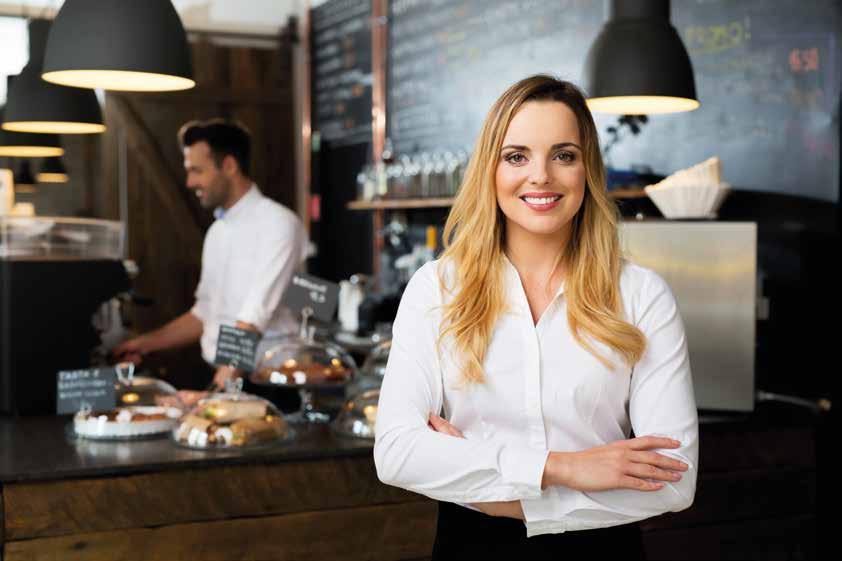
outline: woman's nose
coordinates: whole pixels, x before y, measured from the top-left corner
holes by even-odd
[[[540,161],[536,161],[532,163],[530,171],[529,182],[534,185],[542,185],[548,183],[550,179],[546,164]]]

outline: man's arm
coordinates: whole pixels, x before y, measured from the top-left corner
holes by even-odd
[[[187,312],[157,329],[126,341],[114,348],[113,353],[118,359],[139,363],[143,356],[152,352],[184,346],[199,340],[203,331],[203,325],[201,320],[191,312]]]

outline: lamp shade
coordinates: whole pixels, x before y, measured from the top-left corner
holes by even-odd
[[[19,157],[46,157],[63,155],[64,151],[60,144],[58,135],[52,134],[24,133],[8,131],[0,128],[0,156]],[[4,111],[0,107],[0,123],[2,123]]]
[[[40,183],[66,183],[69,179],[65,166],[63,164],[61,157],[52,157],[44,159],[36,180]]]
[[[29,24],[30,58],[26,66],[9,87],[4,120],[2,127],[7,130],[21,132],[77,134],[104,132],[105,127],[97,98],[94,91],[55,85],[41,79],[41,74],[44,51],[51,22],[44,20],[31,20]]]
[[[678,33],[670,22],[670,0],[608,0],[608,20],[589,50],[585,65],[585,84],[589,95],[588,104],[591,111],[620,114],[645,114],[668,113],[693,110],[699,107],[691,61]]]
[[[191,55],[182,23],[170,0],[66,0],[56,16],[49,34],[43,66],[43,79],[60,85],[123,91],[171,91],[193,88]]]

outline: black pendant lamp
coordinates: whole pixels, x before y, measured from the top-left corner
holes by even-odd
[[[0,127],[0,156],[17,157],[47,157],[63,155],[64,151],[60,144],[58,135],[53,134],[24,133],[8,131]],[[0,123],[3,123],[4,108],[0,106]],[[13,82],[11,75],[8,81],[10,90]]]
[[[45,20],[30,20],[29,25],[30,60],[8,91],[4,121],[2,127],[6,130],[21,132],[73,134],[102,133],[105,128],[99,104],[94,91],[55,85],[41,79],[43,58],[51,22]]]
[[[699,108],[691,60],[677,32],[670,22],[670,0],[608,0],[608,20],[588,52],[585,67],[585,81],[588,94],[588,105],[592,112],[638,115],[690,111]]]
[[[43,80],[61,85],[123,91],[172,91],[193,88],[191,55],[183,25],[170,0],[66,0],[57,14],[49,34],[43,68]]]
[[[70,180],[66,169],[63,163],[61,157],[51,157],[44,160],[37,176],[38,183],[66,183]]]
[[[32,173],[30,163],[28,160],[23,160],[17,169],[14,175],[14,184],[16,192],[25,193],[35,192],[35,178]]]

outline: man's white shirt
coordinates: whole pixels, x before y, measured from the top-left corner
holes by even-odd
[[[379,402],[374,457],[380,480],[438,500],[463,503],[521,500],[528,536],[614,526],[690,507],[695,495],[698,453],[698,419],[684,328],[672,291],[659,275],[647,269],[625,261],[619,284],[626,318],[646,335],[647,347],[640,361],[630,369],[611,348],[591,339],[597,350],[615,365],[610,370],[574,340],[567,319],[567,307],[563,284],[535,326],[517,270],[506,258],[506,292],[509,310],[497,321],[484,363],[485,384],[472,386],[461,384],[452,341],[444,340],[439,353],[436,346],[446,294],[440,290],[437,272],[443,262],[429,262],[413,276],[403,296],[394,325],[392,345]],[[629,438],[633,428],[635,436],[658,435],[680,440],[681,448],[655,451],[682,460],[690,466],[679,482],[666,482],[662,489],[652,492],[624,489],[585,493],[563,486],[540,487],[549,451],[579,451]],[[426,426],[429,413],[441,413],[465,435],[464,440],[437,432]],[[453,279],[452,266],[446,279]]]
[[[255,325],[263,335],[258,351],[258,356],[285,334],[294,332],[298,322],[291,312],[279,303],[293,275],[305,258],[308,235],[299,219],[291,210],[264,196],[254,183],[244,196],[228,210],[216,209],[216,219],[207,232],[203,245],[201,277],[196,292],[196,301],[191,312],[203,322],[203,332],[200,340],[204,359],[211,364],[215,359],[219,325],[233,325],[239,321]]]

